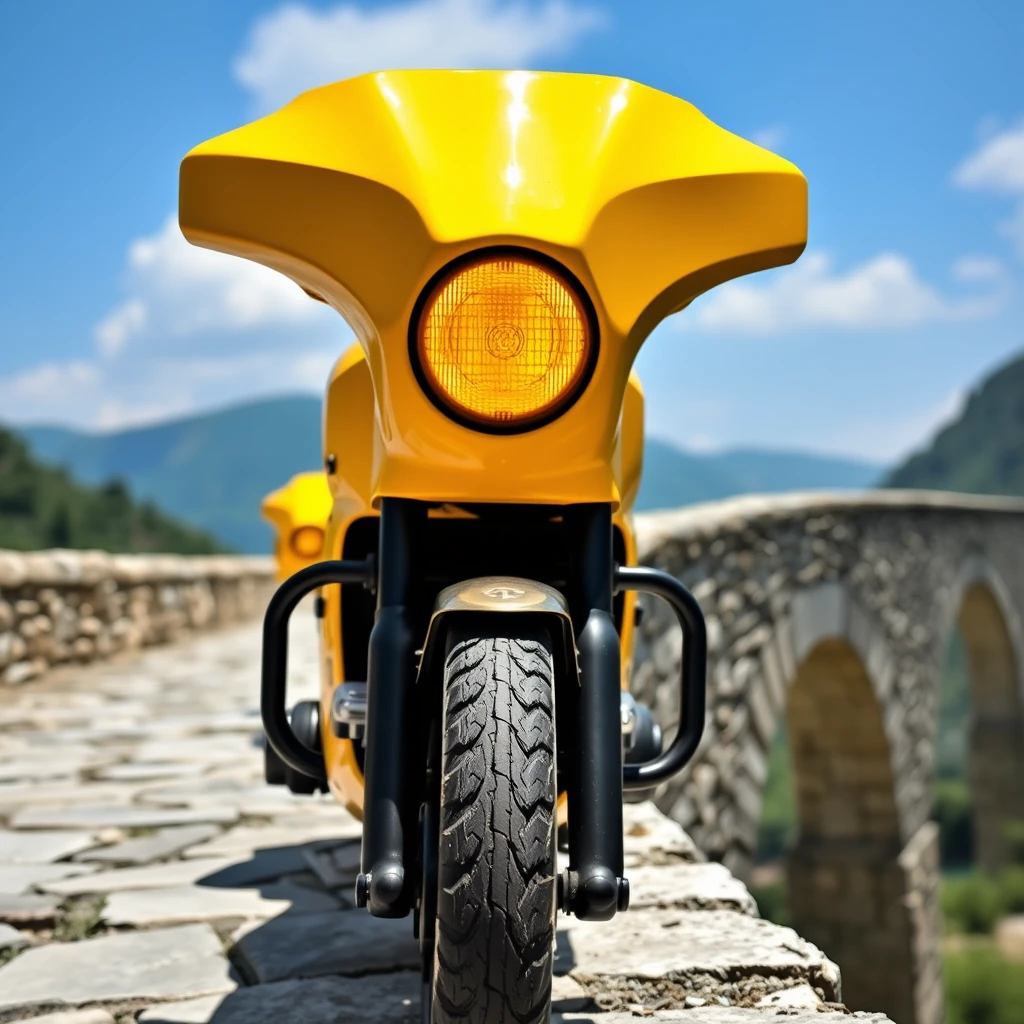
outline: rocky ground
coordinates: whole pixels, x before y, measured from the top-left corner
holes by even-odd
[[[0,1023],[32,1019],[37,1024],[110,1024],[136,1020],[150,1024],[240,1024],[419,1021],[417,951],[409,921],[380,921],[352,908],[351,892],[359,855],[359,823],[327,798],[296,797],[263,783],[257,699],[259,632],[256,624],[232,628],[102,665],[58,671],[38,682],[0,689]],[[608,925],[560,919],[555,997],[556,1020],[618,1024],[640,1016],[699,1024],[742,1024],[780,1013],[826,1022],[840,1014],[837,970],[818,950],[791,931],[761,921],[747,890],[720,865],[705,863],[685,834],[648,804],[627,807],[627,850],[634,908]],[[312,617],[297,614],[293,634],[294,696],[309,695],[316,672]]]

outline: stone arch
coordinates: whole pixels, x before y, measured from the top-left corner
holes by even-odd
[[[976,862],[985,870],[996,871],[1008,864],[1011,856],[1004,829],[1010,821],[1024,821],[1024,634],[1019,617],[1003,581],[993,567],[979,555],[973,555],[962,567],[954,594],[955,617],[966,649],[971,696],[968,748]]]
[[[895,667],[883,634],[841,583],[828,583],[797,593],[791,605],[793,668],[785,700],[799,816],[799,838],[786,863],[789,903],[797,930],[822,947],[841,967],[844,999],[852,1008],[881,1011],[902,1022],[930,1023],[942,1019],[939,944],[937,831],[920,809],[921,800],[907,797],[919,789],[919,767],[912,759],[894,687]]]

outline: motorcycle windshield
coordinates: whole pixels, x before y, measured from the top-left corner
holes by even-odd
[[[618,500],[609,467],[628,374],[639,346],[657,323],[721,281],[795,260],[806,239],[806,181],[793,164],[720,128],[687,102],[631,81],[602,76],[514,71],[392,71],[366,75],[310,91],[267,117],[201,144],[189,153],[181,166],[179,223],[189,241],[271,265],[343,313],[367,352],[383,445],[373,492],[428,497],[429,479],[442,480],[444,500],[552,500],[567,488],[576,500]],[[600,348],[595,370],[580,401],[542,429],[544,459],[559,463],[543,482],[526,436],[467,440],[468,427],[454,423],[428,401],[408,365],[408,335],[416,301],[431,278],[456,257],[495,244],[533,249],[567,268],[590,294],[599,324]],[[460,472],[469,479],[499,453],[507,489],[455,485]]]

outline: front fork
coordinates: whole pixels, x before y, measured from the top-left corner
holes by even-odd
[[[652,787],[676,774],[693,756],[704,727],[706,644],[702,612],[692,595],[672,576],[649,568],[616,568],[613,562],[611,508],[606,503],[566,506],[566,533],[572,540],[569,604],[573,610],[580,683],[563,687],[559,719],[575,726],[574,754],[564,766],[568,803],[570,864],[559,880],[560,907],[583,919],[606,920],[629,905],[629,887],[623,876],[622,790]],[[365,784],[361,870],[356,886],[356,903],[378,917],[403,917],[413,908],[417,884],[411,866],[417,862],[419,791],[408,784],[424,753],[422,731],[413,713],[421,704],[415,681],[416,655],[412,608],[418,542],[426,517],[426,505],[411,500],[386,498],[381,501],[379,563],[326,561],[305,568],[283,583],[271,601],[265,617],[261,709],[269,743],[287,766],[318,779],[323,773],[322,755],[305,746],[292,732],[285,710],[288,616],[304,594],[327,583],[361,582],[377,589],[377,613],[369,644],[364,780]],[[650,763],[622,765],[619,640],[613,618],[613,593],[622,589],[646,591],[665,599],[672,607],[683,629],[684,645],[680,679],[682,720],[671,747]]]
[[[379,576],[376,617],[369,641],[363,823],[361,871],[356,884],[356,903],[377,917],[403,917],[412,909],[414,882],[405,865],[415,863],[416,817],[407,782],[413,763],[408,757],[415,740],[408,727],[408,714],[415,701],[415,647],[410,608],[417,534],[426,518],[426,505],[405,499],[383,498],[380,510]]]
[[[560,908],[585,920],[607,920],[628,907],[629,889],[623,870],[622,779],[622,741],[620,699],[621,662],[619,636],[613,618],[613,584],[614,570],[611,507],[606,504],[571,505],[566,511],[567,534],[577,540],[570,568],[579,593],[573,595],[572,607],[578,609],[574,623],[581,681],[578,688],[569,688],[576,706],[569,709],[577,728],[574,763],[568,767],[569,866],[559,879]]]
[[[576,627],[581,686],[566,690],[573,693],[576,706],[566,709],[578,724],[574,763],[567,766],[570,850],[570,866],[559,881],[561,908],[583,919],[606,920],[628,905],[628,884],[623,877],[621,714],[620,710],[620,647],[612,609],[614,574],[611,507],[605,503],[570,506],[566,511],[567,534],[576,540],[570,566],[578,589],[572,604],[581,610]],[[425,518],[424,506],[411,500],[384,498],[381,503],[380,522],[378,609],[369,644],[367,730],[361,873],[356,886],[356,904],[381,917],[405,916],[414,902],[414,885],[407,865],[414,863],[415,816],[407,786],[413,744],[406,717],[416,699],[414,645],[409,608],[416,535]]]

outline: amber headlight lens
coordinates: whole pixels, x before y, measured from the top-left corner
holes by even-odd
[[[290,545],[293,552],[302,559],[310,559],[318,557],[322,552],[324,535],[322,530],[313,526],[303,526],[293,532],[290,538]]]
[[[443,274],[426,294],[416,326],[416,356],[423,382],[447,412],[473,425],[499,430],[527,429],[563,412],[586,383],[596,352],[591,317],[576,284],[566,274],[527,254],[483,256]]]

